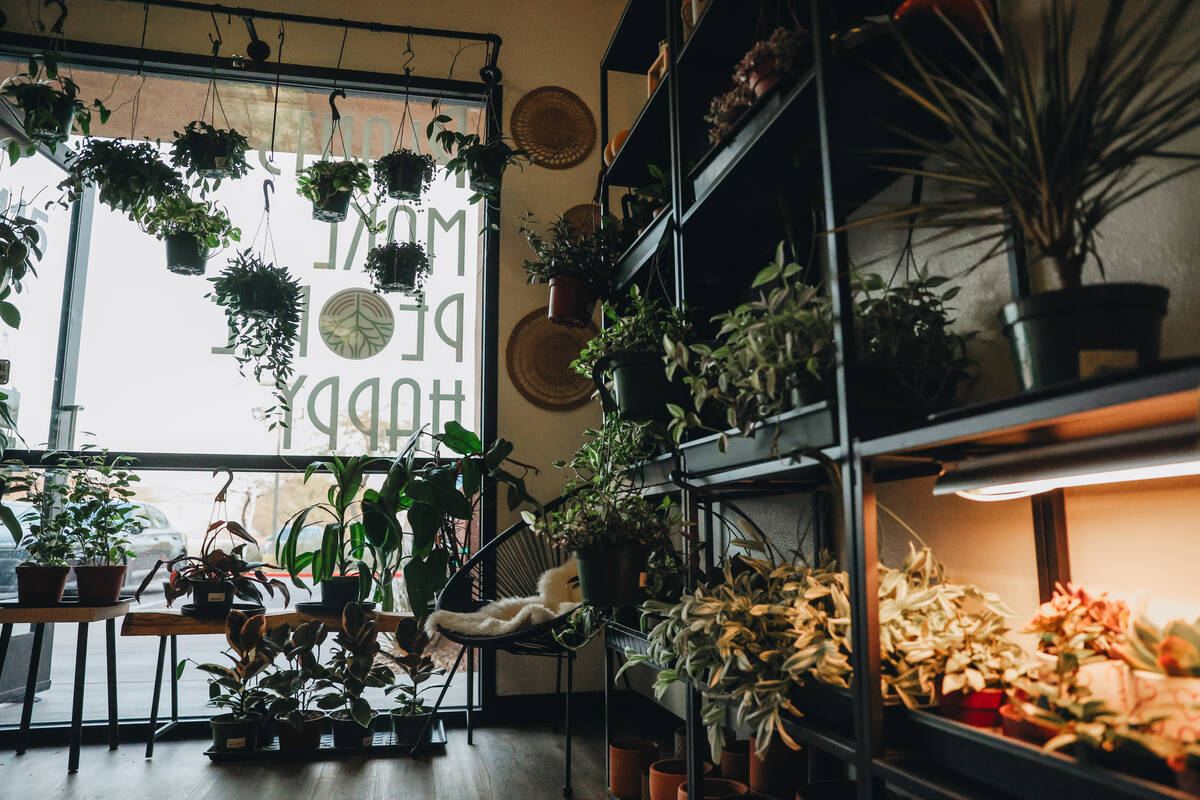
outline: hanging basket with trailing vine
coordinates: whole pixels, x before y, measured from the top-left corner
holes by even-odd
[[[171,152],[171,163],[189,178],[195,176],[199,177],[198,186],[205,179],[215,179],[214,189],[223,178],[236,178],[244,176],[250,170],[245,155],[249,148],[249,140],[235,129],[220,129],[199,119],[188,123],[183,132],[174,131],[175,140]]]
[[[424,246],[416,242],[408,242],[400,243],[393,241],[373,248],[368,252],[365,269],[370,276],[376,292],[400,292],[423,297],[425,285],[431,272],[431,263]]]
[[[96,185],[100,202],[119,212],[124,213],[133,221],[140,221],[151,206],[173,195],[186,194],[186,185],[180,176],[168,165],[162,161],[155,145],[147,141],[132,143],[118,138],[112,140],[88,139],[75,151],[67,155],[67,175],[57,186],[65,192],[61,202],[64,206],[80,198],[88,185]]]
[[[418,204],[424,194],[428,192],[434,176],[435,164],[431,154],[420,154],[406,148],[394,150],[375,161],[373,167],[375,182],[379,196],[411,201]]]

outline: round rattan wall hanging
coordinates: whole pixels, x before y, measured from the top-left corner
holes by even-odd
[[[548,410],[559,411],[574,409],[587,403],[596,389],[591,379],[571,371],[570,363],[578,357],[581,348],[598,332],[594,325],[579,329],[555,325],[547,319],[548,307],[541,307],[530,312],[517,323],[510,335],[506,351],[506,359],[509,376],[519,393],[537,407]]]
[[[533,163],[551,169],[565,169],[580,163],[586,159],[595,144],[596,133],[594,119],[588,107],[575,93],[559,86],[545,86],[533,90],[522,97],[513,110],[510,122],[513,137],[517,147],[525,151]]]
[[[563,216],[572,227],[584,236],[590,235],[598,228],[601,216],[600,205],[593,203],[575,205],[563,212]]]

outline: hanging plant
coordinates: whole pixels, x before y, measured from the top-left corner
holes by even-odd
[[[264,262],[260,256],[247,249],[237,254],[219,276],[212,279],[213,291],[207,296],[224,309],[231,329],[233,351],[243,375],[251,374],[259,381],[264,373],[270,373],[274,378],[276,406],[267,409],[267,418],[271,420],[269,427],[286,426],[285,417],[290,411],[284,391],[291,375],[300,318],[301,290],[298,280],[291,277],[286,268]]]
[[[20,214],[24,206],[17,204],[0,213],[0,319],[10,327],[19,328],[20,314],[16,307],[9,299],[12,294],[23,290],[22,282],[27,275],[36,275],[33,261],[41,259],[40,236],[33,220]]]
[[[376,292],[400,292],[423,297],[424,287],[431,272],[431,264],[425,248],[417,242],[407,242],[401,243],[390,241],[373,248],[367,253],[366,268]]]
[[[756,97],[753,89],[747,83],[737,82],[728,91],[712,100],[709,112],[704,118],[710,127],[708,136],[711,143],[717,145],[726,138],[740,119],[752,105]]]
[[[511,147],[501,135],[487,142],[480,135],[448,130],[445,126],[453,118],[444,114],[437,114],[427,126],[426,135],[432,141],[436,141],[450,157],[445,166],[448,172],[458,175],[468,175],[469,185],[474,194],[468,201],[473,204],[484,198],[493,205],[499,204],[503,174],[509,166],[515,165],[522,168],[528,157],[524,151]],[[436,99],[432,104],[435,113],[439,107]]]
[[[409,200],[418,205],[423,195],[429,190],[434,175],[435,163],[431,155],[418,153],[406,148],[394,150],[375,161],[373,166],[374,178],[379,197],[387,196],[396,199]]]
[[[202,120],[189,122],[182,133],[176,131],[171,153],[171,163],[188,177],[198,176],[197,187],[207,179],[215,179],[212,189],[218,187],[222,178],[242,178],[249,170],[245,155],[249,148],[249,141],[235,129],[220,129]]]
[[[146,233],[164,240],[166,245],[168,269],[174,273],[189,275],[203,274],[209,249],[219,247],[228,247],[232,241],[240,241],[241,231],[232,225],[225,210],[210,202],[193,200],[184,194],[170,195],[149,209],[142,220],[142,226]]]
[[[375,232],[383,231],[387,222],[376,224],[370,219],[375,207],[370,197],[371,177],[366,163],[350,160],[341,161],[321,160],[297,172],[297,192],[311,202],[313,218],[320,221],[334,223],[346,220],[350,202],[354,203],[358,215],[368,229]]]
[[[96,98],[89,107],[79,97],[79,87],[71,78],[59,75],[57,60],[53,53],[44,53],[29,59],[26,71],[10,77],[0,87],[0,96],[12,103],[23,113],[22,128],[31,143],[24,147],[15,139],[8,141],[8,153],[12,164],[24,155],[33,155],[39,143],[53,149],[66,141],[76,126],[84,136],[90,133],[91,108],[97,110],[101,124],[107,121],[110,111]]]
[[[169,196],[185,193],[186,187],[180,176],[169,166],[162,161],[155,145],[147,141],[134,143],[119,138],[111,140],[99,139],[88,139],[73,153],[67,154],[67,177],[57,185],[65,193],[60,203],[66,205],[80,198],[88,184],[94,184],[98,187],[100,201],[114,210],[124,213],[133,221],[140,221],[152,205],[160,202]]]
[[[746,54],[735,69],[734,78],[739,84],[744,84],[751,89],[755,97],[760,97],[772,86],[781,79],[794,79],[812,63],[811,38],[804,28],[791,29],[780,27],[775,29],[769,38],[758,42]]]

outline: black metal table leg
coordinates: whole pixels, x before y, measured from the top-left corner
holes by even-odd
[[[467,739],[468,746],[473,744],[473,727],[472,710],[474,702],[474,648],[467,648],[467,692],[466,715]]]
[[[2,677],[11,637],[12,627],[12,623],[5,623],[0,630],[0,677]]]
[[[145,757],[150,759],[153,755],[155,740],[157,733],[157,719],[162,683],[163,671],[167,642],[167,636],[160,636],[159,646],[154,685],[152,694],[146,750]]]
[[[78,628],[77,646],[70,737],[68,772],[73,773],[78,770],[80,748],[81,742],[82,716],[87,645],[89,622],[80,622]]]
[[[108,705],[109,744],[110,750],[116,750],[119,745],[118,707],[117,696],[116,655],[116,639],[115,618],[106,620],[106,646]]]
[[[574,653],[570,651],[567,655],[566,682],[566,694],[564,699],[565,711],[565,746],[564,785],[562,791],[563,797],[570,799],[573,795],[573,790],[571,778],[572,746],[572,729],[571,698],[573,691],[573,675]]]
[[[32,711],[37,681],[38,671],[46,623],[33,623],[33,639],[21,717],[17,754],[22,754],[26,751]]]
[[[561,705],[562,692],[561,688],[562,680],[562,664],[563,654],[560,652],[555,654],[556,666],[555,703]],[[562,709],[560,705],[559,712],[553,716],[554,722],[552,728],[553,733],[558,733],[562,730],[560,724]]]
[[[177,636],[173,634],[170,637],[170,657],[171,655],[170,668],[171,720],[173,723],[178,721],[178,680],[177,667],[178,663],[177,644]]]
[[[443,683],[431,713],[427,718],[417,738],[410,751],[410,756],[415,756],[423,745],[431,725],[435,724],[437,716],[451,681],[463,659],[468,648],[464,645],[460,650],[455,662],[448,674],[450,677]]]

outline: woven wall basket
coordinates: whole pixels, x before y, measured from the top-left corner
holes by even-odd
[[[598,332],[594,325],[579,329],[552,324],[547,318],[548,309],[544,306],[532,311],[518,322],[510,335],[506,351],[506,359],[509,376],[519,393],[537,407],[548,410],[558,411],[574,409],[586,404],[596,389],[591,379],[571,371],[570,363],[577,358],[581,349]]]
[[[594,147],[596,136],[595,122],[589,107],[574,93],[559,86],[545,86],[533,90],[522,97],[513,110],[510,122],[513,137],[517,147],[525,151],[533,163],[551,169],[565,169],[583,162]]]

